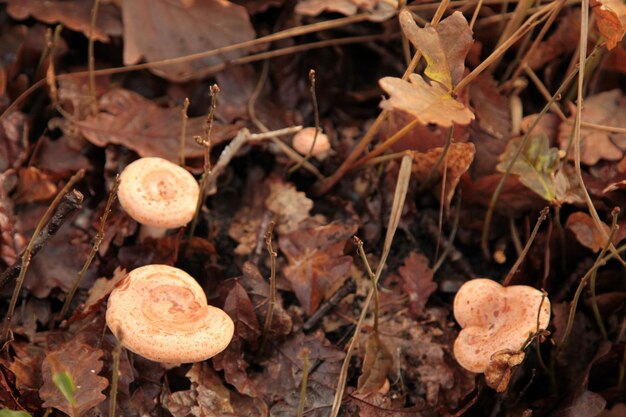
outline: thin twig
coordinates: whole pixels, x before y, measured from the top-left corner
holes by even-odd
[[[97,100],[95,76],[94,40],[94,33],[97,19],[99,4],[100,0],[94,0],[91,12],[91,18],[89,30],[88,49],[88,73],[89,95],[91,98],[91,111],[94,116],[97,112]]]
[[[269,295],[269,304],[263,328],[259,352],[263,352],[264,351],[271,327],[274,309],[276,304],[276,264],[277,252],[273,249],[273,245],[272,241],[273,237],[273,230],[275,225],[275,221],[270,221],[267,231],[265,234],[265,242],[268,254],[270,258],[270,273],[269,282],[270,286]]]
[[[505,286],[509,285],[513,277],[519,268],[530,248],[535,238],[540,226],[547,216],[549,212],[549,207],[546,207],[541,210],[539,217],[531,234],[524,248],[518,258],[514,264],[511,268],[504,280],[502,285]]]
[[[109,194],[105,208],[100,220],[98,231],[97,231],[91,251],[86,260],[81,270],[77,274],[74,280],[71,288],[68,292],[61,310],[58,316],[59,320],[63,320],[67,314],[73,298],[77,290],[79,285],[92,262],[100,247],[102,241],[105,235],[105,231],[106,221],[111,211],[112,204],[116,198],[118,189],[120,182],[120,178],[118,173]],[[54,323],[54,319],[50,322]]]
[[[321,131],[320,128],[320,120],[318,104],[316,92],[316,85],[315,70],[311,69],[309,72],[310,90],[314,112],[314,121],[315,131],[314,136],[309,149],[307,153],[302,160],[298,161],[293,167],[288,170],[289,175],[301,168],[304,162],[308,161],[312,155],[312,153],[319,135]]]
[[[184,100],[182,109],[181,110],[181,129],[180,148],[179,161],[179,165],[184,168],[185,166],[185,154],[186,132],[188,118],[188,114],[187,114],[190,103],[189,99],[186,97]]]

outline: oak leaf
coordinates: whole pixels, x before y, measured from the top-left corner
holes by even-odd
[[[613,49],[623,38],[626,31],[626,5],[623,0],[596,0],[592,2],[592,9],[595,14],[597,27],[602,36],[606,39],[606,45],[608,50]]]
[[[451,127],[454,123],[466,125],[475,118],[473,113],[460,102],[454,99],[444,85],[432,80],[430,84],[418,74],[411,74],[408,81],[393,77],[385,77],[379,80],[381,87],[391,96],[381,102],[380,107],[386,110],[396,110],[406,112],[418,119],[423,124],[433,123],[445,127]]]
[[[602,227],[604,230],[604,234],[600,232],[591,216],[583,212],[575,212],[569,216],[566,222],[566,228],[572,232],[580,244],[586,247],[596,253],[602,249],[606,244],[606,240],[605,235],[608,236],[610,232],[609,226],[602,222]]]
[[[43,386],[39,390],[40,397],[44,400],[43,406],[56,408],[73,417],[78,417],[97,405],[107,398],[101,393],[108,385],[108,379],[98,376],[103,366],[102,357],[103,351],[81,343],[76,338],[62,345],[58,350],[47,353],[42,365]],[[73,410],[66,398],[57,387],[53,381],[54,373],[53,369],[58,366],[62,367],[63,371],[67,373],[76,384],[74,396],[76,402],[75,407],[76,415]]]
[[[289,233],[297,230],[302,222],[309,218],[309,213],[313,206],[313,201],[307,197],[305,193],[297,190],[294,184],[286,182],[277,177],[273,177],[268,180],[269,188],[269,195],[265,201],[265,206],[278,217],[277,226],[277,230],[281,233]]]
[[[352,263],[352,257],[343,255],[344,248],[348,239],[357,231],[357,225],[348,225],[336,223],[297,231],[292,233],[280,236],[279,247],[288,259],[289,264],[284,270],[285,278],[290,282],[297,297],[309,316],[314,313],[323,298],[329,295],[344,282],[347,277],[347,273]]]
[[[99,113],[82,121],[76,122],[76,125],[84,137],[94,145],[102,147],[112,144],[122,145],[136,152],[142,157],[159,157],[176,162],[180,148],[181,117],[179,108],[161,108],[153,102],[132,91],[121,89],[117,89],[108,92],[99,99]],[[206,117],[192,117],[187,121],[185,154],[186,158],[200,158],[203,154],[203,148],[194,142],[193,136],[203,134]],[[236,133],[237,127],[225,126],[213,122],[212,135],[213,145],[218,144],[231,137]]]
[[[444,160],[439,161],[442,155],[443,151],[442,147],[435,148],[423,153],[414,153],[413,158],[412,172],[415,177],[420,183],[424,184],[428,181],[439,182],[444,178],[445,171],[445,193],[443,197],[446,209],[449,208],[451,201],[461,177],[469,168],[474,158],[475,152],[475,147],[473,143],[452,143],[448,149]],[[439,196],[441,193],[441,186],[434,185],[435,193]],[[436,165],[437,167],[436,171],[432,172]]]
[[[7,11],[12,18],[19,20],[26,19],[31,16],[38,20],[50,24],[55,24],[59,23],[70,30],[82,32],[87,37],[91,32],[91,12],[94,1],[72,0],[57,1],[43,0],[8,0]],[[96,23],[93,29],[93,39],[102,42],[108,42],[111,36],[122,36],[122,25],[120,13],[117,7],[107,2],[102,2],[99,6]]]
[[[225,0],[197,0],[189,7],[182,7],[169,0],[136,0],[122,2],[122,16],[124,24],[124,64],[136,64],[143,57],[149,62],[179,57],[216,49],[254,39],[255,33],[244,7]],[[211,67],[242,56],[246,50],[241,49],[221,54],[171,65],[149,68],[152,72],[169,80],[178,82],[201,78],[209,74]]]
[[[613,161],[620,160],[626,147],[626,134],[615,133],[588,127],[581,127],[581,162],[588,165],[594,165],[601,159]],[[626,127],[626,99],[618,88],[600,93],[585,99],[582,111],[582,121],[597,124],[616,127]],[[560,125],[558,138],[561,150],[566,150],[570,147],[569,142],[573,135],[574,115]],[[570,159],[574,159],[573,147],[569,154]]]
[[[472,32],[465,18],[461,12],[455,12],[435,26],[428,26],[420,29],[415,22],[411,13],[405,9],[400,14],[400,23],[403,31],[408,40],[421,52],[427,63],[424,73],[432,80],[438,81],[450,90],[459,82],[463,75],[465,69],[464,60],[473,43]]]
[[[425,306],[431,294],[437,289],[437,285],[433,280],[433,271],[429,266],[428,258],[422,254],[415,252],[411,252],[404,260],[404,264],[399,269],[399,273],[402,278],[401,286],[403,290],[409,297],[409,306],[412,314],[416,316],[422,315]]]

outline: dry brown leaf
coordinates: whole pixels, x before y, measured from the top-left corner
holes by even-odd
[[[191,382],[191,388],[187,390],[170,393],[162,392],[161,400],[166,409],[175,417],[186,417],[190,416],[201,417],[220,417],[233,414],[235,411],[231,402],[231,398],[229,390],[224,386],[217,373],[211,369],[209,364],[205,361],[193,365],[186,375]]]
[[[266,230],[261,230],[264,220],[267,215],[266,221],[269,222],[269,215],[265,207],[265,200],[269,192],[267,182],[263,181],[264,174],[261,169],[251,168],[248,173],[245,184],[239,210],[235,214],[229,225],[228,234],[231,238],[238,242],[238,246],[235,248],[234,252],[239,255],[250,255],[255,249],[258,251],[257,245],[263,245],[262,238]]]
[[[506,349],[501,351],[496,352],[492,355],[491,360],[484,373],[486,384],[500,393],[505,391],[508,386],[512,372],[512,368],[519,365],[523,362],[525,355],[524,351],[513,351],[509,349]]]
[[[575,212],[569,216],[566,222],[566,228],[570,230],[575,236],[579,243],[596,253],[604,247],[606,243],[606,239],[603,234],[599,231],[594,221],[591,216],[583,212]],[[610,227],[602,222],[602,226],[606,235],[610,234]]]
[[[76,339],[72,339],[57,350],[47,353],[42,365],[42,375],[44,383],[39,392],[40,396],[44,401],[43,406],[56,408],[73,417],[80,416],[106,399],[102,392],[108,385],[108,379],[98,376],[103,364],[102,359],[103,351],[81,343]],[[67,400],[53,381],[53,368],[58,365],[70,375],[76,386],[75,394],[77,414],[73,415],[72,410]]]
[[[437,289],[437,285],[433,280],[433,272],[430,268],[428,258],[422,254],[415,252],[411,252],[404,260],[404,264],[399,269],[399,273],[402,278],[401,286],[404,292],[409,298],[409,306],[412,314],[418,317],[422,315],[425,306],[431,294]]]
[[[379,80],[381,87],[389,94],[389,98],[381,102],[380,107],[386,110],[397,110],[407,112],[424,124],[433,123],[445,127],[450,127],[455,123],[466,125],[474,118],[474,114],[460,102],[454,99],[442,84],[435,81],[429,83],[417,74],[411,74],[408,81],[393,77],[385,77]]]
[[[347,273],[352,263],[352,257],[343,255],[345,245],[357,230],[357,225],[348,225],[336,223],[302,230],[280,236],[279,243],[280,248],[288,260],[289,264],[284,270],[285,278],[290,282],[297,297],[308,315],[314,313],[323,298],[329,295],[343,283],[347,277]]]
[[[436,172],[432,172],[432,170],[442,154],[443,148],[435,148],[423,153],[415,153],[412,169],[414,176],[420,184],[425,184],[427,180],[437,182],[434,186],[435,193],[439,196],[441,195],[441,187],[440,183],[443,178],[444,168],[446,171],[446,177],[444,201],[446,208],[449,208],[451,201],[461,177],[469,168],[473,160],[475,152],[475,146],[471,143],[454,143],[449,146],[444,162],[443,159],[439,164]]]
[[[75,123],[84,137],[92,143],[102,147],[112,144],[122,145],[136,152],[142,157],[156,156],[176,162],[179,154],[181,129],[181,117],[179,108],[161,108],[151,101],[129,90],[118,89],[112,90],[101,97],[99,102],[100,112],[96,115]],[[201,157],[204,149],[193,141],[193,135],[202,135],[204,128],[205,117],[189,118],[187,125],[185,153],[187,158]],[[213,145],[218,144],[231,137],[236,133],[237,127],[233,126],[224,126],[214,121],[212,131]]]
[[[136,64],[142,57],[150,62],[198,53],[255,39],[255,33],[245,8],[225,0],[196,0],[194,4],[186,8],[168,0],[136,0],[122,2],[122,14],[124,25],[124,64]],[[178,82],[203,77],[209,74],[207,68],[244,55],[246,50],[239,50],[218,55],[176,64],[151,68],[152,72],[169,80]]]
[[[626,31],[626,5],[623,0],[596,0],[592,2],[592,9],[596,17],[596,24],[599,31],[606,41],[607,49],[612,50],[622,39]]]
[[[626,99],[618,88],[600,93],[585,99],[582,111],[582,120],[586,122],[616,127],[626,127]],[[613,161],[620,160],[626,147],[626,134],[618,134],[586,127],[582,127],[580,132],[581,138],[581,162],[588,165],[594,165],[601,159]],[[558,136],[561,150],[567,150],[573,130],[573,116],[560,125]],[[569,154],[570,159],[574,158],[573,149]]]
[[[15,19],[20,20],[26,19],[30,16],[49,24],[59,23],[71,30],[82,32],[85,36],[89,36],[90,32],[91,12],[94,1],[76,0],[8,0],[7,12]],[[120,12],[113,4],[106,2],[101,2],[98,9],[96,24],[93,31],[93,39],[102,42],[108,42],[111,36],[122,36],[122,28]]]
[[[465,58],[473,43],[472,32],[465,18],[458,10],[435,26],[418,27],[411,13],[407,10],[403,10],[400,14],[400,22],[403,31],[408,40],[421,52],[428,64],[424,72],[431,80],[438,81],[450,90],[459,82],[463,75],[465,68]]]
[[[297,190],[294,184],[285,182],[277,177],[268,178],[269,190],[269,195],[265,201],[265,206],[277,216],[277,230],[281,233],[290,233],[298,229],[301,223],[309,217],[309,213],[313,206],[313,201],[307,197],[305,193]]]
[[[48,174],[33,166],[18,169],[18,181],[16,193],[13,198],[16,204],[29,203],[49,200],[57,194],[57,187]]]
[[[90,311],[106,297],[110,294],[110,293],[127,274],[127,270],[119,266],[114,270],[112,278],[101,277],[96,280],[89,290],[88,296],[82,307],[84,312]]]
[[[469,86],[469,94],[474,109],[478,124],[482,130],[497,139],[505,139],[509,137],[511,132],[511,121],[508,98],[498,91],[497,84],[491,75],[480,74]]]
[[[369,20],[380,21],[385,20],[394,15],[394,7],[382,0],[299,0],[294,11],[299,14],[309,16],[317,16],[324,12],[336,12],[350,17],[360,11],[365,12],[373,12]]]
[[[371,394],[380,390],[387,381],[387,375],[393,366],[393,357],[377,331],[373,331],[369,336],[366,346],[361,374],[358,380],[357,387],[357,391],[362,394]]]

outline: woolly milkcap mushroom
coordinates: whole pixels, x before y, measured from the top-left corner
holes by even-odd
[[[191,174],[183,168],[162,158],[152,157],[145,157],[137,160],[128,165],[121,173],[118,194],[119,201],[126,212],[135,220],[144,226],[140,234],[156,237],[162,236],[166,229],[184,226],[193,218],[199,194],[199,187],[197,182]]]
[[[550,319],[550,302],[540,291],[530,286],[520,285],[505,287],[489,279],[475,279],[467,282],[460,288],[454,300],[453,310],[456,320],[462,328],[454,344],[453,351],[456,359],[462,367],[472,372],[481,373],[485,371],[494,353],[507,349],[514,351],[522,349],[529,336],[540,330],[546,329]]]
[[[317,136],[315,139],[315,128],[309,127],[301,130],[294,136],[292,144],[294,149],[302,155],[306,155],[310,152],[312,156],[316,157],[317,159],[322,160],[326,157],[331,149],[330,141],[327,135],[319,131]]]
[[[167,265],[149,265],[132,270],[112,292],[109,298],[106,316],[107,324],[115,336],[123,342],[125,347],[137,354],[151,360],[166,363],[185,363],[202,361],[214,356],[226,348],[232,338],[234,330],[234,323],[225,312],[218,308],[207,305],[207,300],[204,292],[198,283],[184,271]]]

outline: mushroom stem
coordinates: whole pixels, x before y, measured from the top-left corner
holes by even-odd
[[[154,226],[146,225],[141,225],[139,233],[139,238],[142,243],[146,238],[158,239],[164,237],[168,229]]]

